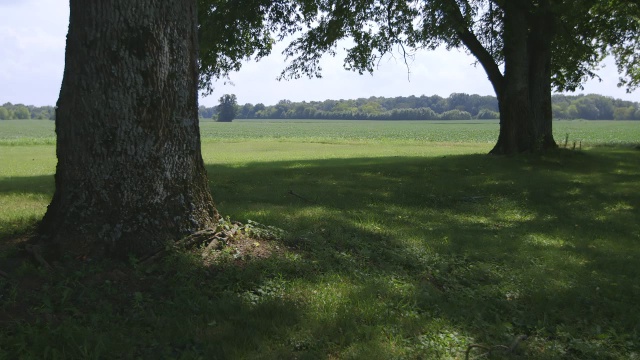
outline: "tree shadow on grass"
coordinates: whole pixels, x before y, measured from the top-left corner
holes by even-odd
[[[519,334],[535,335],[528,350],[535,357],[624,355],[637,348],[638,319],[627,315],[640,312],[635,300],[640,293],[636,280],[640,275],[637,265],[640,209],[638,154],[631,151],[615,150],[589,153],[563,151],[543,156],[496,158],[481,156],[458,156],[442,158],[411,158],[351,159],[252,164],[237,168],[208,166],[213,190],[221,212],[239,220],[250,219],[283,227],[291,232],[287,245],[297,248],[303,258],[288,273],[285,266],[275,271],[289,281],[302,282],[311,289],[328,278],[348,283],[348,310],[333,321],[334,328],[310,336],[317,340],[344,329],[340,321],[371,325],[351,328],[352,342],[340,343],[340,355],[375,338],[379,346],[384,330],[365,336],[369,326],[391,329],[402,328],[403,338],[411,343],[404,348],[409,354],[440,357],[449,355],[432,339],[419,346],[435,332],[444,332],[451,343],[466,344],[472,341],[507,344]],[[375,314],[389,314],[372,320],[357,312],[358,304],[375,308]],[[379,298],[389,280],[387,294],[403,288],[405,295],[388,300]],[[420,320],[409,325],[399,325],[414,315]],[[396,346],[389,343],[382,347],[388,351]],[[401,356],[378,349],[379,354]],[[324,347],[339,340],[324,340]],[[374,291],[360,291],[373,286]]]
[[[582,153],[565,151],[549,155],[500,158],[477,155],[430,158],[397,157],[252,163],[241,166],[207,165],[213,194],[221,214],[245,222],[251,220],[285,229],[288,235],[273,244],[283,250],[272,257],[252,259],[230,252],[227,260],[205,267],[199,255],[177,254],[159,265],[102,271],[83,262],[72,275],[48,280],[46,294],[34,297],[42,302],[30,312],[36,320],[23,323],[6,338],[13,344],[29,343],[34,354],[60,349],[50,344],[66,344],[66,354],[108,354],[109,348],[134,357],[279,358],[461,358],[469,343],[508,344],[521,333],[531,336],[517,351],[528,358],[619,358],[638,351],[638,319],[629,315],[639,313],[638,299],[639,205],[640,154],[616,149]],[[5,299],[11,295],[11,285],[5,285]]]
[[[35,225],[41,218],[53,194],[54,188],[53,175],[41,176],[0,177],[0,252],[5,247],[3,243],[5,240],[18,234],[23,234],[32,231]]]
[[[40,176],[27,176],[5,177],[0,177],[0,195],[27,194],[42,194],[52,196],[54,189],[54,177],[51,175],[42,175]]]

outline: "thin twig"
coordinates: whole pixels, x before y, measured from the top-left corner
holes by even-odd
[[[207,228],[196,232],[185,237],[179,240],[172,246],[160,250],[155,253],[148,256],[140,261],[140,264],[146,265],[152,263],[168,254],[171,250],[179,246],[190,248],[196,245],[196,244],[205,242],[208,239],[213,238],[216,234],[215,229]]]
[[[216,238],[209,243],[203,251],[202,254],[202,258],[206,258],[210,254],[213,249],[217,249],[220,246],[221,242]]]
[[[0,271],[0,276],[6,278],[6,279],[10,279],[11,278],[9,274],[1,270]]]
[[[465,360],[469,360],[470,353],[472,349],[477,348],[485,350],[485,353],[481,355],[491,355],[492,352],[496,350],[502,350],[506,353],[513,353],[517,347],[522,341],[527,339],[529,337],[525,335],[519,335],[512,343],[509,347],[502,345],[496,345],[490,346],[479,344],[470,344],[467,348],[465,355]]]
[[[190,248],[199,243],[206,242],[204,241],[211,238],[216,235],[216,230],[212,228],[208,228],[195,232],[180,240],[175,244],[178,246],[182,246],[186,248]]]
[[[479,348],[484,350],[488,352],[490,352],[490,348],[486,346],[478,344],[470,344],[467,349],[465,355],[465,360],[468,360],[469,358],[470,353],[473,348]]]
[[[296,193],[291,190],[289,190],[288,194],[292,195],[301,199],[309,203],[315,203],[315,202],[304,197]]]
[[[487,196],[469,196],[467,197],[463,197],[459,199],[462,201],[469,201],[471,202],[479,200],[484,198]]]
[[[52,270],[52,268],[50,264],[42,257],[41,251],[42,251],[40,246],[38,245],[34,245],[28,244],[25,246],[25,250],[35,258],[37,262],[48,270]]]

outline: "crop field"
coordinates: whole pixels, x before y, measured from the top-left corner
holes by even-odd
[[[396,143],[407,142],[496,143],[499,127],[498,122],[485,120],[479,121],[356,121],[326,120],[322,121],[300,120],[237,120],[231,123],[201,122],[201,135],[203,142],[218,141],[267,140],[330,143],[346,143],[375,141]],[[607,144],[611,145],[637,143],[640,138],[640,121],[596,121],[574,120],[574,121],[554,121],[554,137],[559,143],[563,143],[568,135],[569,144],[582,142],[584,146]],[[0,145],[17,144],[55,144],[54,125],[52,121],[40,120],[9,120],[0,122]]]
[[[49,271],[30,262],[15,262],[16,244],[32,234],[53,195],[56,159],[52,121],[0,121],[0,272],[0,359],[109,359],[114,358],[177,359],[640,359],[640,148],[640,122],[588,121],[554,122],[558,143],[569,133],[569,147],[541,155],[487,156],[497,137],[497,122],[240,121],[231,123],[202,122],[202,150],[214,200],[225,219],[253,225],[258,236],[245,246],[231,240],[219,249],[177,250],[161,262],[145,265],[132,258],[127,264],[73,258]],[[571,151],[573,141],[583,146]]]

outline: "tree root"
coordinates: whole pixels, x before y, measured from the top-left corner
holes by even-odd
[[[9,274],[1,270],[0,271],[0,277],[7,278],[5,279],[9,279],[12,277]]]
[[[219,239],[214,238],[205,248],[202,252],[202,257],[203,259],[207,257],[209,253],[213,250],[220,248],[221,244],[221,242],[217,240]]]
[[[204,243],[211,240],[219,232],[215,231],[218,229],[208,228],[196,232],[176,242],[175,246],[184,248],[188,249],[192,248],[197,245]]]
[[[151,264],[164,257],[172,251],[179,248],[191,248],[197,245],[205,242],[215,236],[217,229],[207,228],[189,235],[175,242],[172,246],[168,246],[149,256],[141,259],[140,264],[145,265]]]
[[[490,346],[479,344],[472,344],[468,346],[465,355],[465,360],[469,360],[470,353],[472,349],[477,348],[484,350],[486,352],[481,355],[489,355],[496,350],[501,350],[507,353],[513,353],[517,347],[522,341],[527,339],[529,337],[525,335],[519,335],[515,339],[510,346],[500,345],[496,345]]]
[[[39,245],[26,244],[24,248],[27,253],[34,257],[35,260],[42,266],[46,269],[50,271],[52,270],[52,266],[43,258],[42,253],[42,247]]]
[[[197,246],[205,246],[201,256],[205,259],[211,251],[218,248],[232,240],[245,226],[239,222],[222,222],[215,228],[210,228],[204,229],[189,235],[170,246],[155,253],[144,259],[139,262],[143,265],[148,265],[162,258],[174,249],[191,249]]]
[[[288,194],[296,197],[308,203],[316,203],[315,201],[308,199],[307,198],[303,196],[298,194],[291,190],[289,190]]]

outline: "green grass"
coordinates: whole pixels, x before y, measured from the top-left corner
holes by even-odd
[[[41,219],[54,191],[53,176],[55,172],[56,159],[54,146],[33,146],[17,145],[15,146],[0,146],[0,239],[4,236],[11,234],[21,233],[32,227],[34,223]]]
[[[0,145],[48,145],[55,144],[55,138],[54,121],[46,120],[0,120]]]
[[[469,344],[508,345],[521,333],[529,336],[511,355],[496,351],[488,358],[561,359],[632,359],[640,356],[640,265],[640,166],[640,151],[630,147],[596,147],[581,151],[560,151],[541,156],[492,157],[484,155],[493,144],[482,141],[457,142],[454,137],[423,143],[427,125],[372,123],[361,129],[346,122],[342,138],[323,144],[326,135],[313,128],[302,135],[305,123],[291,126],[275,121],[273,127],[298,131],[274,140],[264,128],[247,140],[233,135],[240,131],[246,137],[252,127],[273,125],[240,123],[210,125],[218,133],[229,131],[228,139],[205,134],[203,150],[214,198],[221,213],[241,222],[252,220],[286,229],[286,236],[270,243],[280,249],[270,258],[242,258],[229,247],[223,260],[206,267],[198,255],[182,251],[151,267],[76,261],[52,274],[26,263],[13,268],[14,280],[0,279],[0,358],[52,358],[411,359],[462,359]],[[53,190],[54,146],[16,146],[0,146],[0,243],[28,231],[45,210]],[[385,126],[416,138],[380,137]],[[470,358],[483,358],[481,349],[473,349]],[[622,123],[628,133],[640,123]],[[623,137],[622,143],[638,141]]]
[[[260,140],[329,143],[366,143],[370,142],[401,143],[405,142],[479,143],[494,144],[497,138],[499,126],[497,121],[353,121],[327,120],[322,121],[300,120],[237,120],[231,123],[201,122],[201,135],[204,142]],[[570,147],[574,141],[584,146],[601,145],[605,144],[614,145],[638,143],[640,138],[640,121],[595,121],[575,120],[575,121],[554,121],[554,138],[562,144],[568,134]],[[22,145],[55,144],[54,125],[52,121],[38,120],[0,120],[0,145]]]
[[[299,120],[271,121],[240,121],[229,123],[223,123],[205,122],[201,123],[202,138],[206,141],[256,139],[262,139],[286,141],[299,141],[325,143],[366,143],[371,141],[392,143],[405,142],[470,142],[491,143],[496,136],[497,124],[494,120],[488,122],[474,121],[453,121],[449,123],[432,121],[349,121],[331,120],[319,121]]]

